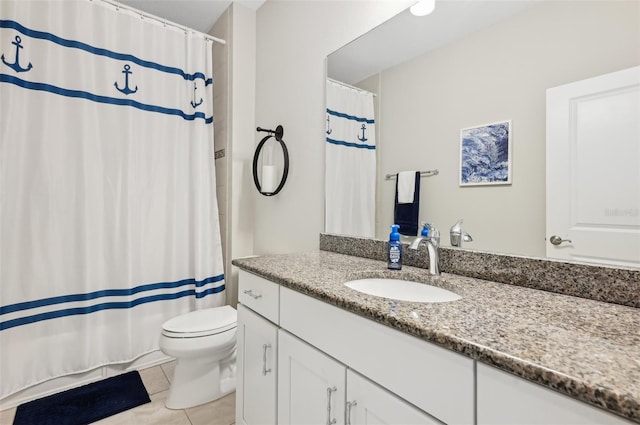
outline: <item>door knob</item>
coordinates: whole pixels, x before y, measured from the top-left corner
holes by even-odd
[[[554,235],[550,237],[550,243],[557,246],[564,242],[572,243],[572,241],[568,239],[562,239],[560,236]]]

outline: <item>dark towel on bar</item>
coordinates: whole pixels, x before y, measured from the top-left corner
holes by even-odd
[[[413,203],[399,204],[398,201],[398,176],[396,176],[396,186],[394,206],[394,224],[399,225],[399,233],[408,236],[417,236],[419,227],[418,220],[419,222],[420,186],[420,172],[416,172],[415,177],[415,181],[414,198]]]

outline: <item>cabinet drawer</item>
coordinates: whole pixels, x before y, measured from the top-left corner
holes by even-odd
[[[239,274],[239,283],[238,298],[239,302],[276,324],[279,324],[279,285],[263,278],[240,269]]]

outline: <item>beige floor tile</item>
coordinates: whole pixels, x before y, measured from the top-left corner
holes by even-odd
[[[16,408],[13,408],[1,411],[0,412],[0,425],[11,425],[13,422],[15,416],[16,410]]]
[[[230,425],[235,423],[235,392],[234,392],[224,397],[209,403],[191,408],[186,409],[186,413],[193,425]]]
[[[151,402],[94,423],[104,425],[192,425],[184,410],[172,410],[168,409],[163,405],[166,398],[167,390],[150,396]]]
[[[169,382],[171,382],[172,381],[175,369],[176,362],[174,359],[173,361],[165,363],[161,365],[160,365],[166,376]]]
[[[158,393],[169,389],[170,383],[160,365],[139,371],[141,377],[147,391],[150,395]]]

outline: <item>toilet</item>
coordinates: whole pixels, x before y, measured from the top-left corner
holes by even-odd
[[[184,409],[215,400],[236,390],[236,342],[237,312],[232,306],[225,306],[193,311],[171,319],[163,324],[159,344],[161,351],[177,360],[174,374],[165,403],[168,409]]]

